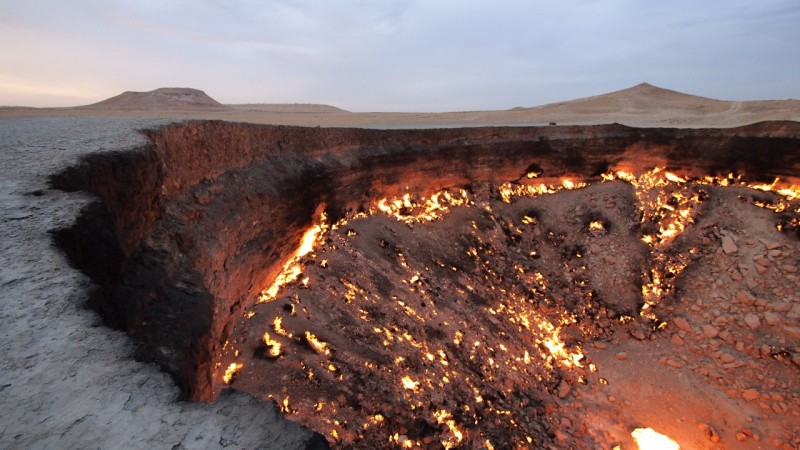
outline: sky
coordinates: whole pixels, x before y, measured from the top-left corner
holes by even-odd
[[[355,111],[447,111],[505,109],[520,106],[534,106],[617,91],[644,82],[691,94],[726,100],[800,99],[800,0],[489,0],[173,0],[0,0],[0,105],[47,106],[77,106],[96,102],[126,91],[148,91],[161,87],[188,87],[200,89],[222,103],[324,103]]]

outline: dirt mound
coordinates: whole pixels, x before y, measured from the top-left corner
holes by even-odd
[[[188,88],[161,88],[148,92],[136,92],[128,91],[103,101],[84,107],[85,108],[109,110],[141,110],[170,109],[228,109],[225,105],[218,102],[201,90]]]

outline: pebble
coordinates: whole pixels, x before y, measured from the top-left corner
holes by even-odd
[[[752,401],[753,400],[760,398],[760,396],[759,392],[754,389],[748,389],[742,392],[742,396],[744,399]]]
[[[720,437],[716,430],[712,427],[708,426],[704,431],[704,433],[707,439],[714,443],[718,443],[720,441]]]
[[[703,326],[703,332],[706,337],[710,339],[714,338],[715,337],[719,334],[719,329],[712,325],[708,324]]]
[[[785,326],[787,327],[783,327],[783,330],[791,337],[796,339],[800,339],[800,327],[793,327]]]
[[[679,335],[675,334],[674,333],[670,339],[673,344],[677,346],[682,346],[684,345],[684,341]]]
[[[765,315],[765,321],[768,325],[773,326],[771,325],[776,325],[780,322],[781,318],[782,317],[778,314],[771,312],[766,312]]]
[[[736,253],[738,249],[736,245],[731,237],[727,235],[722,236],[722,250],[727,254],[731,254]]]
[[[615,355],[616,359],[620,360],[621,361],[627,360],[627,354],[624,352],[620,352]]]
[[[755,303],[756,299],[753,295],[746,291],[741,290],[736,293],[736,300],[747,306],[751,306]]]
[[[675,368],[683,368],[684,366],[684,364],[682,362],[673,360],[671,359],[667,359],[665,363],[668,366]]]
[[[719,355],[719,360],[723,363],[731,363],[735,361],[735,358],[731,355],[727,353],[721,353],[723,354]]]
[[[736,440],[740,442],[742,442],[746,440],[747,439],[747,435],[741,432],[737,432],[735,436]]]
[[[679,317],[677,317],[673,319],[673,323],[675,324],[677,328],[684,331],[691,332],[692,330],[691,326],[688,323],[685,318]]]
[[[749,327],[754,330],[758,328],[761,324],[760,320],[758,316],[752,313],[749,313],[744,316],[744,321],[747,325]]]
[[[559,385],[557,389],[557,396],[561,399],[562,399],[566,398],[569,394],[571,390],[571,386],[567,382],[562,380]]]

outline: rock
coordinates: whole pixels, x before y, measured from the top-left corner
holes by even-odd
[[[684,367],[684,363],[675,360],[669,359],[667,359],[665,363],[668,366],[675,368],[682,368]]]
[[[691,332],[692,330],[691,326],[688,323],[685,318],[679,317],[677,317],[673,319],[673,323],[675,324],[677,328],[684,331]]]
[[[744,321],[746,325],[750,328],[754,330],[760,327],[761,323],[760,319],[757,315],[752,313],[749,313],[744,316]]]
[[[627,360],[627,354],[624,352],[620,352],[615,355],[616,359],[620,360],[621,361]]]
[[[756,264],[765,267],[770,267],[772,264],[769,260],[765,258],[761,255],[757,256],[753,260]]]
[[[571,386],[566,381],[562,380],[558,386],[557,390],[557,394],[558,398],[562,399],[566,398],[569,394],[571,390]]]
[[[796,327],[785,326],[787,327],[783,327],[784,332],[790,336],[791,337],[796,339],[800,339],[800,327]]]
[[[725,364],[730,363],[735,361],[735,358],[731,355],[727,353],[722,353],[719,357],[720,361]]]
[[[722,250],[728,255],[736,253],[738,249],[736,245],[731,237],[727,235],[722,236]]]
[[[747,440],[747,435],[741,432],[737,432],[735,436],[736,440],[740,442]]]
[[[682,346],[684,345],[684,341],[679,335],[675,334],[674,333],[670,339],[670,340],[674,345],[678,346]]]
[[[703,326],[703,332],[706,337],[710,339],[714,338],[715,337],[719,334],[719,329],[712,325],[708,324]]]
[[[750,401],[760,398],[760,396],[759,392],[754,389],[748,389],[742,392],[742,397],[747,400]]]
[[[709,426],[705,428],[704,433],[705,437],[710,441],[714,443],[718,443],[720,441],[720,437],[716,430],[713,427]]]
[[[780,322],[781,318],[782,317],[778,314],[771,312],[766,312],[764,316],[765,318],[765,322],[769,325],[771,326],[776,325]]]
[[[791,303],[780,301],[773,304],[773,310],[777,313],[786,313],[790,311],[792,307]]]
[[[751,306],[755,303],[756,299],[753,295],[746,291],[741,290],[736,293],[736,300],[743,304],[747,306]]]

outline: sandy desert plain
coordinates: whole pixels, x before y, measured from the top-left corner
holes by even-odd
[[[350,112],[326,105],[223,105],[195,89],[170,88],[144,93],[126,93],[94,105],[71,108],[0,107],[0,259],[0,408],[0,447],[5,448],[473,448],[638,448],[630,432],[652,427],[686,449],[800,449],[800,100],[720,101],[641,84],[622,91],[543,106],[508,110],[436,113]],[[169,353],[182,346],[166,343],[161,358],[142,320],[108,312],[120,305],[87,307],[97,284],[78,268],[103,261],[107,236],[99,234],[57,247],[58,230],[71,228],[97,198],[78,188],[104,190],[81,177],[100,176],[88,169],[59,184],[57,175],[95,155],[103,162],[183,145],[174,136],[211,141],[221,135],[261,131],[225,122],[313,127],[322,131],[280,130],[288,136],[324,136],[334,150],[283,138],[273,150],[291,159],[295,150],[322,170],[360,156],[358,143],[390,132],[392,143],[434,156],[426,169],[435,183],[403,166],[402,153],[377,154],[373,171],[349,180],[347,170],[336,171],[335,194],[314,191],[325,204],[296,199],[308,209],[302,220],[289,216],[286,237],[267,230],[249,240],[272,252],[255,287],[252,273],[236,265],[237,249],[225,248],[218,268],[213,251],[188,247],[224,245],[224,238],[198,239],[190,217],[202,224],[207,210],[235,221],[247,212],[227,209],[229,182],[241,188],[260,186],[236,160],[212,174],[161,188],[159,210],[143,227],[151,231],[130,247],[170,252],[167,261],[207,254],[209,292],[216,296],[240,269],[250,277],[240,292],[265,292],[231,306],[222,345],[213,348],[210,387],[180,387],[156,363],[184,361]],[[593,138],[594,129],[610,144],[647,128],[658,143],[627,145],[602,173],[581,173],[592,155],[571,155],[567,165],[529,160],[504,184],[489,169],[512,172],[522,162],[492,161],[491,149],[507,134],[526,134],[534,126],[538,145]],[[759,174],[782,174],[777,183],[710,172],[707,167],[747,167],[746,161],[686,159],[667,142],[680,139],[733,142],[726,130],[768,154],[773,143],[783,151],[773,162],[757,157]],[[471,160],[443,162],[439,145],[490,161],[485,171],[460,168]],[[123,186],[114,186],[119,203],[108,211],[119,221],[129,197]],[[108,292],[125,292],[132,279],[120,268]],[[164,178],[181,170],[158,159]],[[169,236],[197,238],[185,248]],[[342,197],[363,183],[367,186],[354,197]],[[344,205],[331,217],[326,214],[338,200]],[[234,158],[197,147],[212,158]],[[188,370],[174,367],[169,371],[179,379]],[[614,122],[627,127],[585,128]],[[310,248],[296,252],[302,235]],[[277,275],[284,283],[268,292]],[[210,395],[212,403],[188,401]],[[429,130],[429,136],[400,130]],[[141,262],[122,258],[130,268]],[[227,367],[231,380],[220,381]]]

